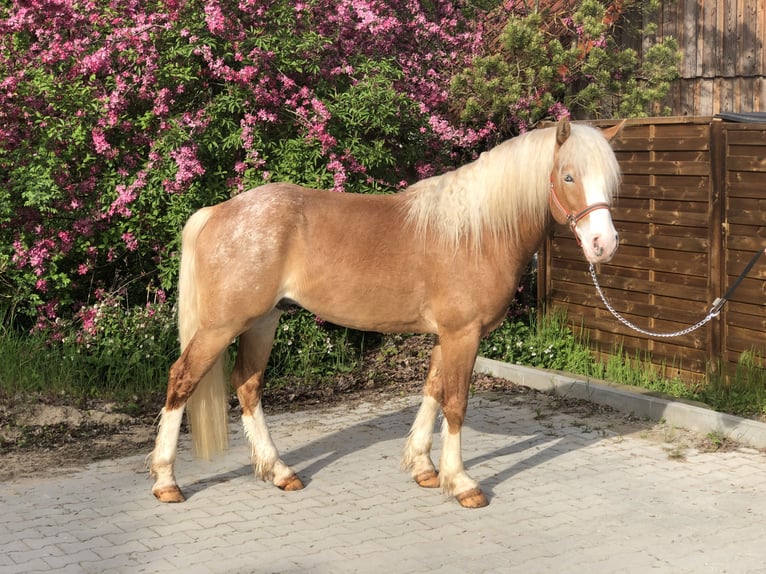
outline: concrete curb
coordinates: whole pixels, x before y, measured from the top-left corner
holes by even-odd
[[[715,411],[703,405],[665,398],[655,393],[641,389],[613,384],[602,381],[594,381],[557,372],[510,364],[478,356],[474,368],[475,372],[494,376],[541,391],[590,401],[598,404],[607,405],[620,411],[651,420],[664,420],[670,425],[705,434],[716,433],[755,448],[766,448],[766,424]]]

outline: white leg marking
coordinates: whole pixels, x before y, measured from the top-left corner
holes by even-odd
[[[454,433],[449,432],[447,421],[445,420],[442,426],[442,450],[440,462],[440,482],[442,487],[446,494],[457,495],[479,487],[478,483],[474,480],[465,472],[461,452],[461,431]]]
[[[256,476],[264,480],[269,480],[278,485],[295,474],[280,458],[278,451],[271,437],[267,427],[261,403],[259,402],[253,416],[242,415],[242,421],[245,433],[251,445],[252,460]]]
[[[154,449],[151,454],[151,464],[150,469],[151,475],[156,478],[153,490],[157,491],[170,486],[177,486],[174,476],[173,467],[176,457],[177,447],[180,433],[180,429],[184,411],[184,407],[168,411],[163,407]]]
[[[424,396],[420,407],[412,426],[403,453],[402,470],[411,470],[412,477],[416,477],[421,474],[436,471],[430,456],[434,426],[440,407],[437,400],[429,396]]]

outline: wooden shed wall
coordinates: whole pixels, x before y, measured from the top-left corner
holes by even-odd
[[[620,237],[620,247],[611,263],[598,266],[598,279],[615,309],[625,318],[646,330],[665,333],[680,330],[705,317],[715,299],[721,295],[757,250],[766,248],[766,124],[732,124],[710,118],[659,118],[629,121],[613,144],[623,175],[621,191],[612,215]],[[539,271],[540,299],[545,305],[565,305],[572,326],[585,329],[595,349],[611,355],[618,347],[630,356],[650,355],[655,363],[666,365],[670,373],[696,380],[720,359],[733,364],[742,352],[753,348],[766,358],[766,256],[743,283],[719,317],[701,329],[680,337],[658,338],[641,335],[618,322],[604,306],[594,288],[582,252],[566,227],[557,227],[541,253]]]
[[[683,54],[681,77],[674,85],[666,102],[674,115],[691,116],[710,116],[724,112],[766,111],[766,0],[676,0],[671,2],[662,2],[662,10],[646,19],[658,25],[657,38],[672,37],[676,39]],[[640,51],[642,46],[634,45]]]

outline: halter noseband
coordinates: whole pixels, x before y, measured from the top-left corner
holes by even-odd
[[[553,180],[551,179],[550,191],[553,202],[561,211],[564,214],[575,237],[579,243],[580,239],[576,232],[576,226],[580,221],[594,211],[601,209],[610,209],[610,205],[605,202],[597,202],[587,206],[587,207],[578,213],[567,211],[558,197]]]

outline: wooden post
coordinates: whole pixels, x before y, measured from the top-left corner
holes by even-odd
[[[708,237],[709,245],[708,268],[708,298],[709,304],[722,295],[726,285],[725,243],[727,234],[727,225],[725,213],[727,183],[726,178],[726,158],[727,146],[724,122],[720,119],[714,119],[710,125],[710,151],[709,218]],[[707,375],[716,374],[726,361],[724,355],[726,330],[725,325],[725,310],[722,310],[721,315],[707,324]]]
[[[543,310],[547,308],[549,301],[551,287],[549,279],[550,278],[551,240],[551,232],[546,237],[538,253],[537,264],[537,319],[540,320],[542,315]]]

